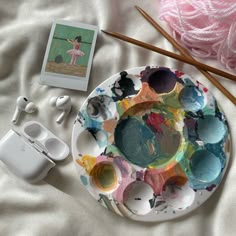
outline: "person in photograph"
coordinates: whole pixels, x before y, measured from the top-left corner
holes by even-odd
[[[67,43],[68,42],[73,45],[73,49],[67,50],[67,52],[70,56],[71,54],[71,59],[70,64],[75,65],[78,57],[81,57],[85,55],[83,51],[80,50],[81,40],[82,42],[82,37],[80,36],[76,36],[74,40],[67,39]]]

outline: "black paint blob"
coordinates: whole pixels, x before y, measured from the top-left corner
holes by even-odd
[[[114,83],[112,88],[111,89],[111,90],[115,96],[113,98],[114,101],[122,100],[124,98],[128,96],[137,94],[138,92],[135,88],[134,81],[133,83],[132,79],[128,78],[128,74],[126,71],[122,71],[121,73],[120,71],[120,79],[119,79]]]

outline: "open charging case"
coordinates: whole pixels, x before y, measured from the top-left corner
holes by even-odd
[[[48,171],[56,165],[54,161],[60,161],[65,159],[68,155],[70,151],[68,145],[56,136],[40,123],[35,121],[31,121],[24,124],[20,133],[12,129],[0,140],[0,160],[4,162],[13,173],[31,183],[36,182],[42,179],[47,175]]]

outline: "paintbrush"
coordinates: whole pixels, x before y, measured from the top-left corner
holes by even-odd
[[[158,30],[174,47],[179,50],[182,55],[186,58],[189,58],[196,62],[196,60],[190,55],[186,49],[182,47],[179,43],[166,32],[155,20],[142,9],[140,7],[136,6],[135,6],[138,11],[143,15],[146,20],[154,26],[154,28]],[[207,71],[200,69],[197,67],[201,73],[219,89],[235,106],[236,104],[236,98],[226,89],[210,74]]]

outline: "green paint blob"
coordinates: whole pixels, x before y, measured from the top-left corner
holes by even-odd
[[[114,189],[117,185],[117,177],[116,172],[114,168],[111,164],[107,163],[98,163],[92,170],[90,174],[91,174],[93,182],[101,191],[109,191]]]
[[[181,108],[181,105],[178,99],[179,94],[177,92],[173,91],[173,92],[166,95],[164,95],[162,96],[163,100],[163,102],[167,107],[169,106],[177,109]]]
[[[106,188],[110,186],[114,183],[115,180],[114,169],[113,167],[109,165],[105,165],[102,170],[100,174],[100,175],[96,176],[98,177],[99,184],[100,183],[103,188]]]

